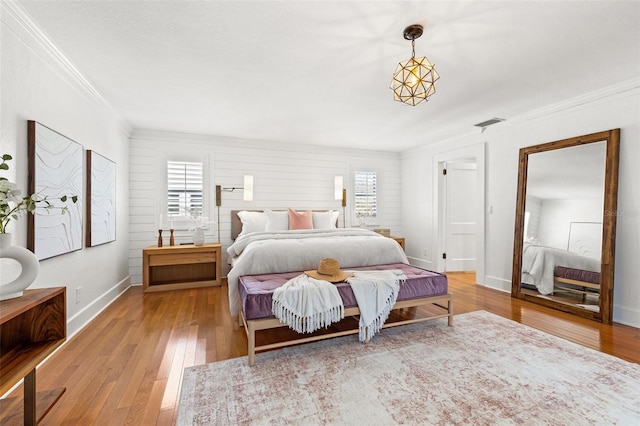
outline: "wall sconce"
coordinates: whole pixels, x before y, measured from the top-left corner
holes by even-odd
[[[347,200],[346,193],[346,189],[343,188],[342,191],[342,197],[343,217],[343,228],[346,228],[346,210]]]
[[[253,201],[253,190],[254,186],[253,181],[253,175],[244,175],[244,187],[221,187],[221,185],[216,185],[216,206],[221,206],[221,192],[233,192],[237,189],[243,189],[243,201]]]
[[[335,176],[334,187],[334,196],[336,200],[340,200],[342,196],[342,191],[344,187],[343,181],[343,177],[341,176]]]
[[[334,185],[334,198],[337,200],[341,200],[343,209],[343,228],[346,228],[346,190],[344,187],[344,183],[343,176],[335,176]]]
[[[217,210],[218,237],[218,242],[220,242],[220,211],[222,192],[233,192],[237,189],[243,189],[243,201],[253,201],[253,175],[244,175],[244,187],[223,187],[220,185],[215,185],[215,199]]]
[[[245,175],[244,178],[244,187],[243,200],[246,201],[253,201],[253,176],[251,175]]]

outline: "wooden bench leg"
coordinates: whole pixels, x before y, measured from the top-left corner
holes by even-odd
[[[452,295],[449,295],[449,299],[447,304],[448,308],[448,326],[453,326],[453,314],[454,316],[453,309],[453,300]]]
[[[248,349],[248,365],[253,366],[255,362],[255,330],[253,325],[251,321],[247,321],[247,327]]]

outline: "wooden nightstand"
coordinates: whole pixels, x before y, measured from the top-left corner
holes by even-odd
[[[393,236],[390,236],[390,238],[394,239],[402,248],[404,252],[405,249],[405,238],[403,237]]]
[[[221,244],[205,244],[201,246],[189,245],[167,246],[160,247],[154,246],[143,249],[143,287],[145,292],[216,286],[221,286]]]

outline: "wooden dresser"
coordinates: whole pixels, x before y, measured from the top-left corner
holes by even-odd
[[[173,290],[221,285],[221,244],[205,244],[201,246],[189,245],[165,246],[161,247],[153,246],[143,249],[143,288],[145,292]]]
[[[40,421],[67,389],[63,388],[36,393],[36,366],[43,361],[66,340],[66,287],[57,288],[26,290],[22,297],[0,301],[0,394],[6,393],[17,383],[24,378],[24,402],[18,398],[9,398],[0,400],[0,424],[4,425],[15,424],[34,425]]]

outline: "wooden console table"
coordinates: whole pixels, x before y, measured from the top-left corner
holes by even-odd
[[[154,246],[143,249],[143,286],[144,292],[185,289],[221,285],[221,244],[205,244],[201,246],[189,245],[167,246],[160,247]]]
[[[24,404],[21,408],[19,398],[9,398],[0,400],[0,425],[14,424],[35,425],[41,420],[67,389],[61,388],[50,391],[36,393],[36,366],[44,360],[66,340],[66,287],[57,288],[26,290],[22,297],[0,301],[0,394],[6,393],[24,377]]]

